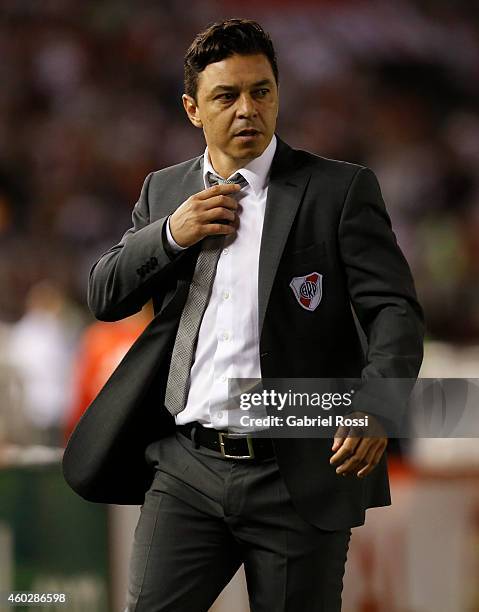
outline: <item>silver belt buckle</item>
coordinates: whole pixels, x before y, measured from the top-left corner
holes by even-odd
[[[254,454],[253,444],[251,436],[246,436],[247,445],[249,453],[248,455],[230,455],[225,452],[225,447],[224,438],[240,438],[244,439],[245,436],[238,434],[233,434],[225,432],[218,432],[219,437],[220,449],[221,453],[224,458],[239,459],[252,459],[256,456]]]

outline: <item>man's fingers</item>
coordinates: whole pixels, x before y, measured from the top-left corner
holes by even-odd
[[[377,442],[374,438],[363,438],[355,450],[352,456],[351,456],[338,467],[336,471],[338,474],[347,473],[351,473],[364,465],[364,463],[368,463],[370,458],[373,456],[376,450]]]
[[[225,195],[214,195],[216,196],[203,200],[197,201],[197,207],[199,211],[204,211],[220,207],[226,208],[234,210],[238,209],[238,202],[232,197]]]
[[[337,451],[330,459],[330,464],[336,466],[336,473],[345,476],[348,474],[355,473],[361,477],[367,475],[378,463],[387,444],[387,438],[374,436],[369,437],[362,431],[356,428],[343,426],[338,428],[335,434],[331,451]]]
[[[240,185],[234,183],[232,184],[221,184],[215,185],[199,192],[194,196],[201,200],[205,200],[218,195],[226,195],[235,193],[241,189]]]
[[[346,438],[350,428],[343,425],[339,427],[338,428],[334,436],[334,440],[333,445],[331,449],[332,451],[336,451],[340,447],[342,443]]]
[[[387,442],[379,445],[379,446],[375,451],[371,458],[363,468],[358,471],[357,476],[361,478],[369,474],[376,466],[379,462],[387,446]]]
[[[169,221],[172,237],[180,245],[186,247],[191,246],[206,236],[215,235],[225,235],[234,233],[239,225],[236,212],[240,209],[238,203],[233,196],[241,187],[236,184],[227,184],[225,185],[217,185],[194,194],[181,204],[171,216]],[[214,211],[209,214],[205,217],[207,211]]]
[[[205,231],[203,232],[205,236],[216,235],[227,235],[232,234],[236,232],[236,225],[230,225],[227,223],[210,223],[205,225]]]
[[[343,442],[340,447],[338,451],[330,458],[330,463],[334,465],[342,462],[353,454],[357,445],[359,444],[360,438],[354,437],[347,437]]]
[[[205,223],[211,223],[217,221],[222,221],[224,220],[234,224],[237,216],[235,212],[229,209],[221,207],[218,207],[204,212],[201,218]]]
[[[335,451],[340,448],[341,445],[345,439],[345,437],[337,437],[337,434],[334,438],[334,441],[331,450],[334,451]]]
[[[336,474],[349,473],[353,471],[362,464],[363,461],[366,457],[373,443],[373,441],[369,438],[363,438],[356,447],[353,452],[336,470]]]
[[[212,235],[222,234],[223,235],[235,233],[238,229],[240,223],[238,215],[232,211],[225,209],[215,209],[212,211],[208,211],[208,213],[203,219],[201,226],[201,232],[204,237]]]
[[[336,472],[344,476],[354,473],[361,478],[370,473],[376,466],[379,462],[384,451],[387,445],[387,438],[364,438],[352,456],[337,468]]]

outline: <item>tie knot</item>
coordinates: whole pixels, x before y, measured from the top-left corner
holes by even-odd
[[[239,173],[237,173],[232,177],[228,179],[224,179],[208,171],[207,176],[210,185],[212,186],[220,184],[238,184],[242,187],[247,183],[246,179]]]

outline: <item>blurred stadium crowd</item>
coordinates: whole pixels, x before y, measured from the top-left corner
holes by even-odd
[[[190,126],[181,107],[183,54],[195,33],[214,20],[238,15],[257,19],[271,34],[277,48],[280,71],[281,99],[279,135],[293,146],[326,156],[368,165],[377,173],[399,242],[412,266],[420,299],[426,310],[429,339],[471,344],[479,342],[479,5],[470,2],[424,1],[329,1],[296,3],[270,0],[259,8],[252,3],[160,1],[1,0],[0,9],[0,355],[4,375],[3,413],[16,388],[13,371],[27,380],[30,422],[47,433],[43,440],[53,444],[61,438],[65,418],[88,375],[78,373],[78,356],[92,340],[91,327],[81,338],[91,321],[85,303],[88,270],[97,257],[122,237],[144,178],[148,172],[200,154],[204,146],[201,133]],[[140,331],[146,320],[121,336],[124,343]],[[97,335],[102,346],[103,326]]]

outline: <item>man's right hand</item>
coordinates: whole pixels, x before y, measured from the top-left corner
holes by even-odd
[[[206,236],[217,235],[228,235],[236,232],[239,218],[237,212],[238,202],[231,196],[242,188],[237,184],[221,184],[211,187],[189,197],[170,217],[170,230],[173,238],[180,247],[188,247],[198,242]]]

